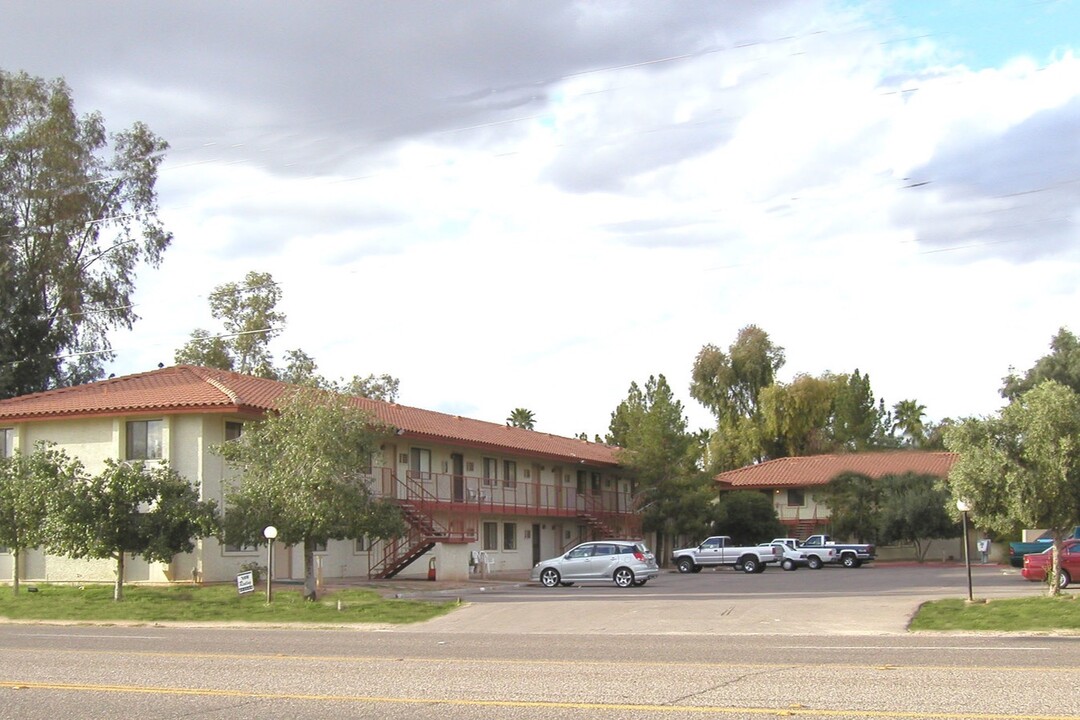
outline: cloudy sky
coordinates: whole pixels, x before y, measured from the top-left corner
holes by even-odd
[[[702,345],[729,346],[742,326],[757,324],[787,351],[783,374],[863,371],[886,404],[917,398],[931,420],[994,413],[1003,375],[1032,365],[1062,325],[1079,332],[1080,2],[1069,0],[546,2],[293,2],[0,0],[0,68],[68,80],[81,110],[100,110],[114,131],[142,119],[172,145],[159,180],[162,217],[176,237],[160,268],[140,271],[136,329],[114,334],[117,375],[168,365],[193,328],[216,330],[206,299],[211,289],[253,271],[270,272],[282,287],[287,324],[274,351],[302,348],[329,378],[388,373],[401,379],[401,403],[502,423],[515,406],[533,410],[539,430],[558,434],[601,433],[632,382],[663,373],[684,403],[693,428],[711,425],[711,417],[687,393],[691,366]]]

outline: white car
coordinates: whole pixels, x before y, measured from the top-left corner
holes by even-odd
[[[815,547],[811,548],[803,547],[797,539],[791,538],[777,538],[768,543],[762,543],[762,545],[774,545],[782,555],[781,568],[790,571],[802,566],[808,567],[815,570],[820,569],[826,564],[836,562],[836,549],[829,547]]]

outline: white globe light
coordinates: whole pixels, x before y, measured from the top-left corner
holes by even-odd
[[[276,538],[278,534],[277,528],[273,526],[267,526],[263,532],[265,539],[272,540]]]

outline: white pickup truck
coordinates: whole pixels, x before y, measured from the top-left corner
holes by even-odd
[[[712,567],[731,566],[748,574],[762,572],[769,563],[779,563],[782,559],[781,552],[776,546],[735,546],[729,536],[713,536],[708,538],[698,546],[676,550],[672,554],[673,561],[680,573],[699,573],[703,567]]]
[[[805,566],[815,570],[820,569],[826,564],[840,561],[835,548],[831,546],[817,547],[807,547],[796,538],[774,538],[769,544],[781,546],[783,555],[780,565],[785,570],[794,570],[801,566]]]
[[[847,568],[858,568],[865,562],[874,561],[876,553],[874,544],[839,543],[833,542],[829,535],[812,535],[800,544],[802,549],[831,547],[836,551],[836,562]]]

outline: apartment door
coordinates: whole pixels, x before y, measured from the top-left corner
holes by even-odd
[[[541,553],[541,526],[538,524],[532,524],[532,564],[534,565],[538,563],[542,560]]]
[[[453,453],[451,456],[452,472],[453,478],[452,484],[453,502],[463,502],[465,497],[465,489],[464,466],[463,455],[458,453]]]

